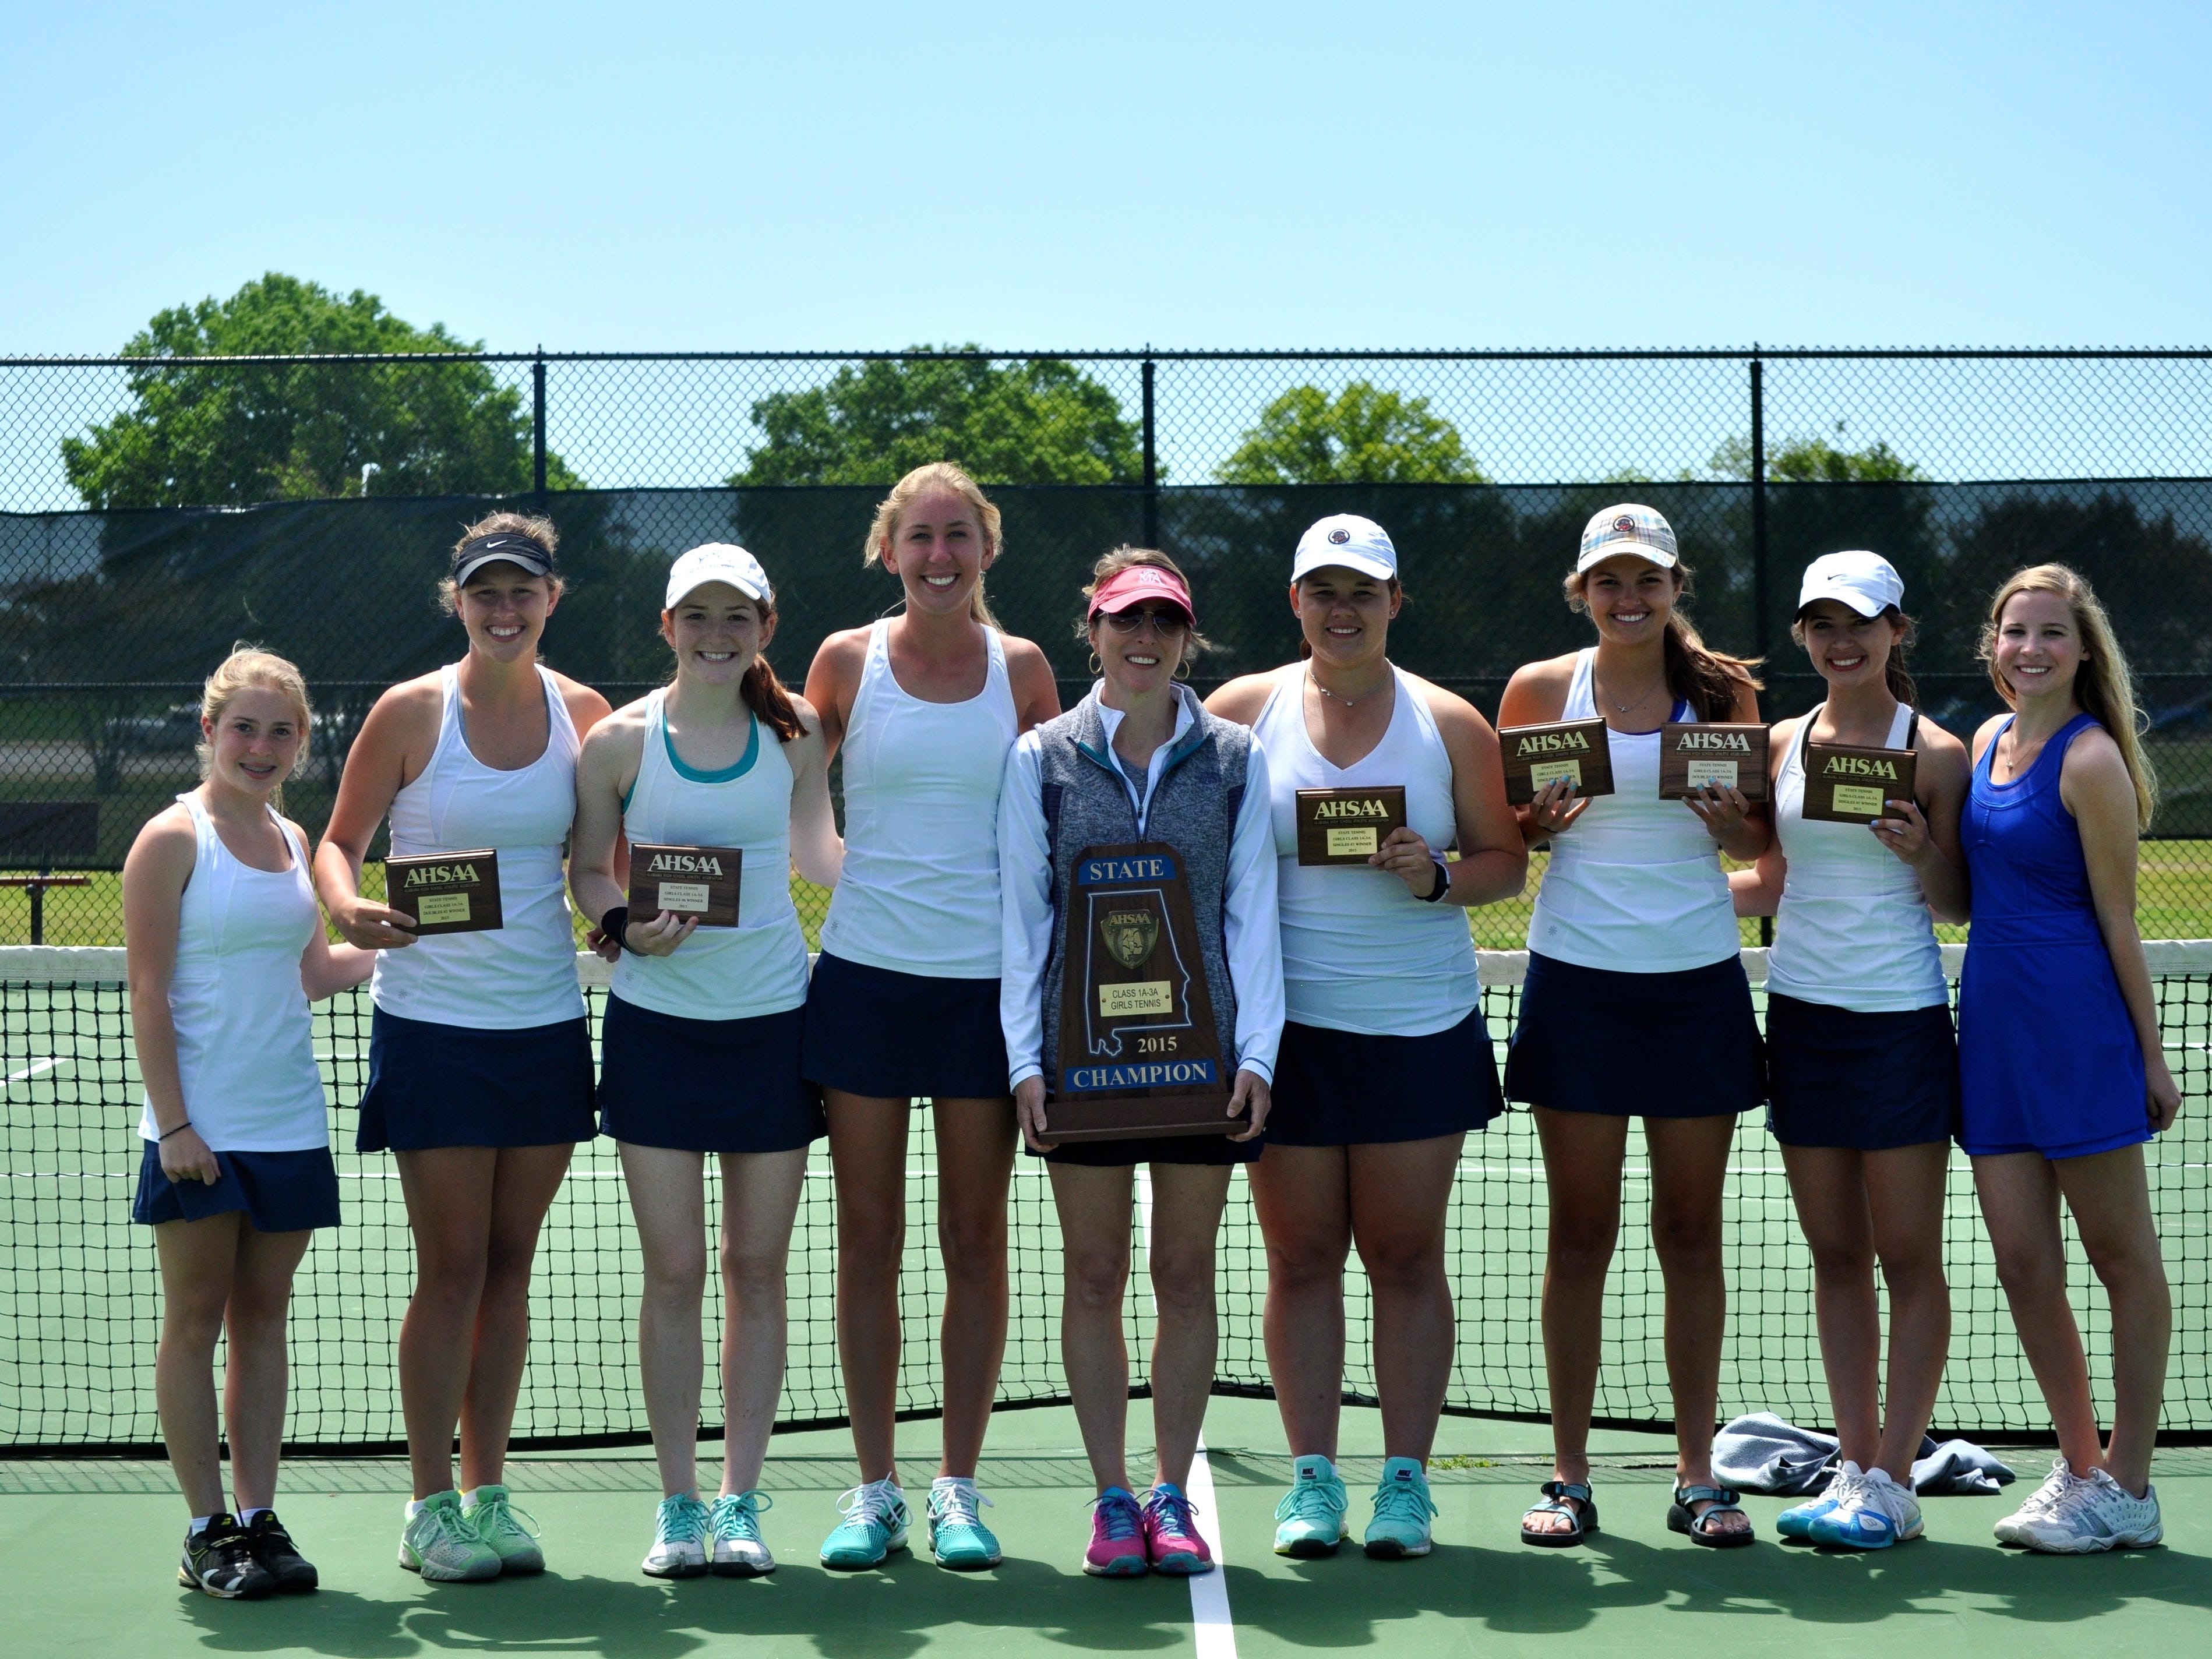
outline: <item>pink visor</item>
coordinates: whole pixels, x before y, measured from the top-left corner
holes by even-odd
[[[1181,610],[1187,619],[1195,623],[1194,610],[1187,584],[1175,573],[1156,565],[1137,565],[1121,570],[1100,586],[1091,598],[1085,620],[1094,619],[1101,614],[1117,614],[1151,600],[1164,601]]]

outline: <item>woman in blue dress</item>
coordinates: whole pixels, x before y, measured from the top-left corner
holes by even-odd
[[[1996,593],[1981,646],[1996,688],[2012,710],[1981,727],[1960,836],[1971,878],[1972,920],[1960,1000],[1962,1145],[1972,1159],[1979,1201],[2019,1338],[2053,1419],[2061,1454],[2045,1484],[1994,1528],[2000,1541],[2039,1551],[2079,1553],[2155,1544],[2163,1534],[2148,1474],[2171,1335],[2171,1300],[2148,1199],[2142,1144],[2174,1121],[2180,1096],[2162,1054],[2151,981],[2135,918],[2137,842],[2155,806],[2155,781],[2138,742],[2131,678],[2104,611],[2085,579],[2061,564],[2015,572]],[[2068,1298],[2059,1207],[2062,1198],[2111,1304],[2115,1400],[2110,1445],[2101,1443],[2080,1331]]]

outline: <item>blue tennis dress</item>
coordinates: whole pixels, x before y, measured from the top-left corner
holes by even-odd
[[[2078,827],[2059,797],[2063,756],[2076,736],[2097,722],[2083,714],[2051,737],[2026,775],[2002,786],[1990,778],[1994,738],[1975,768],[1960,830],[1972,884],[1972,925],[1959,998],[1959,1051],[1962,1097],[1961,1146],[1972,1156],[2033,1151],[2051,1159],[2091,1155],[2148,1140],[2145,1069],[2141,1049],[2095,916]]]

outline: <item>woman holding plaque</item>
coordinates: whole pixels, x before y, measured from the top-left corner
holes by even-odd
[[[1690,577],[1667,520],[1650,507],[1623,503],[1589,520],[1565,596],[1595,624],[1596,646],[1517,670],[1501,700],[1501,728],[1601,719],[1614,793],[1583,798],[1562,778],[1547,783],[1521,812],[1526,844],[1551,849],[1530,926],[1528,968],[1504,1084],[1507,1097],[1533,1105],[1546,1167],[1550,1212],[1542,1317],[1555,1443],[1555,1475],[1521,1524],[1526,1544],[1576,1545],[1598,1524],[1585,1450],[1601,1349],[1604,1285],[1618,1231],[1628,1119],[1641,1117],[1650,1169],[1652,1236],[1665,1279],[1668,1363],[1679,1451],[1668,1526],[1709,1548],[1747,1545],[1753,1538],[1735,1492],[1712,1483],[1710,1453],[1723,1333],[1723,1184],[1736,1116],[1765,1099],[1761,1050],[1728,884],[1717,855],[1754,860],[1768,844],[1767,816],[1740,788],[1705,782],[1680,801],[1660,798],[1662,725],[1758,720],[1753,665],[1706,647],[1680,608]]]
[[[1455,1327],[1444,1258],[1446,1211],[1465,1136],[1504,1110],[1465,909],[1517,894],[1526,879],[1527,852],[1505,794],[1496,732],[1468,702],[1390,664],[1387,633],[1403,600],[1391,538],[1373,521],[1346,514],[1317,521],[1297,543],[1289,598],[1304,636],[1297,663],[1231,682],[1206,702],[1211,713],[1251,726],[1267,760],[1277,864],[1286,1012],[1264,1156],[1249,1175],[1268,1257],[1266,1333],[1269,1364],[1294,1462],[1292,1487],[1278,1510],[1277,1553],[1304,1557],[1333,1554],[1347,1534],[1346,1491],[1334,1466],[1344,1366],[1344,1264],[1355,1243],[1371,1285],[1374,1358],[1387,1455],[1363,1542],[1378,1559],[1428,1554],[1433,1513],[1425,1472],[1451,1369]],[[1402,823],[1350,830],[1346,867],[1329,867],[1326,833],[1316,847],[1305,816],[1389,809],[1402,799]]]
[[[1958,826],[1970,770],[1964,745],[1915,709],[1902,582],[1888,562],[1869,551],[1824,556],[1805,571],[1793,634],[1826,684],[1826,700],[1802,719],[1777,723],[1770,746],[1775,838],[1753,869],[1730,876],[1738,914],[1778,915],[1768,963],[1766,1042],[1771,1123],[1814,1262],[1815,1309],[1843,1462],[1826,1492],[1780,1515],[1781,1533],[1842,1548],[1877,1549],[1922,1535],[1911,1479],[1942,1379],[1951,1322],[1942,1240],[1949,1139],[1958,1125],[1957,1048],[1933,919],[1965,921],[1968,887]],[[1885,1418],[1876,1265],[1889,1293],[1888,1374]]]
[[[653,1577],[754,1576],[775,1570],[757,1518],[770,1499],[757,1487],[780,1393],[786,1350],[786,1262],[810,1144],[823,1133],[818,1098],[800,1073],[808,959],[787,874],[833,886],[842,854],[832,817],[818,719],[783,688],[763,653],[776,629],[773,589],[758,561],[741,547],[715,543],[686,551],[671,567],[660,629],[677,659],[673,683],[613,713],[583,744],[570,878],[578,905],[621,950],[603,1023],[599,1100],[604,1132],[617,1141],[645,1261],[639,1345],[644,1395],[665,1492],[643,1571]],[[727,1416],[722,1485],[711,1506],[696,1492],[696,1450],[702,1373],[701,1305],[706,1275],[705,1162],[716,1154],[721,1172],[722,1382]],[[680,887],[653,880],[656,860],[684,877]],[[617,849],[626,838],[635,871],[617,874]],[[715,907],[734,882],[734,915]]]
[[[2172,1304],[2148,1192],[2142,1144],[2173,1122],[2181,1100],[2162,1050],[2153,987],[2135,918],[2137,841],[2156,807],[2156,783],[2141,743],[2130,672],[2101,605],[2084,578],[2055,563],[2018,571],[1996,593],[1981,645],[1997,690],[2012,710],[1980,728],[1962,831],[1974,913],[1959,1000],[1963,1147],[1972,1158],[1977,1193],[2016,1331],[2053,1419],[2061,1454],[2043,1486],[1994,1528],[2000,1541],[2044,1552],[2080,1553],[2154,1545],[2163,1535],[2158,1502],[2148,1480],[2172,1333]],[[2061,1202],[2110,1301],[2114,1399],[2110,1444],[2101,1443],[2079,1330],[2067,1294]]]
[[[1176,677],[1203,647],[1186,578],[1164,553],[1122,547],[1096,564],[1084,629],[1101,678],[1078,708],[1023,737],[1008,759],[998,820],[1005,893],[1002,1021],[1012,1084],[1028,1149],[1048,1158],[1065,1254],[1062,1356],[1098,1492],[1085,1571],[1103,1576],[1205,1573],[1213,1565],[1184,1490],[1212,1383],[1218,1336],[1214,1291],[1215,1243],[1232,1167],[1259,1156],[1284,1011],[1267,760],[1248,729],[1211,714]],[[1122,1324],[1138,1164],[1149,1165],[1144,1224],[1158,1324],[1152,1369],[1156,1461],[1152,1486],[1140,1500],[1130,1485],[1124,1446],[1130,1372]],[[1154,1078],[1198,1081],[1192,1133],[1058,1141],[1054,1116],[1076,1109],[1082,1091]],[[1091,1030],[1064,1040],[1063,1020],[1080,1017]],[[1122,1060],[1063,1065],[1067,1052]],[[1068,921],[1087,883],[1080,927]]]
[[[975,1480],[1004,1352],[1008,1317],[1007,1201],[1016,1133],[997,1016],[1000,996],[998,801],[1006,753],[1022,732],[1060,711],[1050,666],[1034,643],[1002,634],[984,600],[984,574],[1002,550],[1000,512],[958,466],[939,462],[907,473],[877,508],[863,556],[898,577],[905,605],[901,614],[828,636],[817,653],[805,688],[831,756],[842,752],[846,857],[825,922],[805,1015],[803,1075],[823,1091],[837,1203],[839,1343],[861,1480],[820,1553],[827,1567],[866,1569],[906,1544],[910,1518],[894,1460],[901,1336],[898,1291],[905,1237],[907,1144],[914,1102],[931,1101],[937,1154],[939,1237],[945,1269],[943,1455],[927,1510],[933,1549],[941,1567],[983,1570],[1000,1559]]]
[[[165,1304],[154,1380],[163,1437],[191,1518],[183,1544],[179,1583],[224,1600],[315,1589],[319,1580],[273,1510],[285,1411],[287,1315],[295,1273],[317,1228],[339,1224],[339,1188],[330,1151],[325,1097],[313,1052],[308,1002],[358,984],[371,969],[368,953],[328,943],[307,873],[308,846],[301,828],[281,816],[282,784],[306,750],[313,720],[303,679],[295,665],[264,652],[239,648],[205,682],[201,712],[203,781],[142,828],[125,860],[123,892],[134,1047],[145,1087],[134,1221],[153,1228]],[[227,1339],[223,1414],[237,1505],[234,1517],[225,1502],[212,1364],[218,1339]]]
[[[398,1340],[398,1370],[414,1488],[398,1551],[400,1565],[434,1580],[472,1580],[544,1569],[542,1550],[503,1484],[505,1455],[526,1358],[531,1268],[539,1231],[577,1142],[593,1135],[592,1060],[563,874],[564,848],[575,812],[574,769],[581,736],[609,712],[599,693],[538,665],[538,642],[563,592],[550,520],[501,512],[471,525],[454,549],[440,596],[465,630],[469,649],[461,661],[386,690],[371,710],[349,753],[314,873],[331,919],[352,944],[377,951],[368,1085],[360,1103],[359,1151],[393,1151],[416,1244],[418,1276]],[[433,920],[362,896],[361,865],[388,812],[392,858],[490,850],[470,867],[496,880],[490,904],[455,906],[471,930],[417,935]],[[454,1488],[451,1449],[459,1425],[462,1487]]]

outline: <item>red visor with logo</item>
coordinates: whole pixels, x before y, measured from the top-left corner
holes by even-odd
[[[1149,601],[1162,601],[1176,606],[1194,624],[1194,609],[1187,584],[1174,572],[1152,565],[1137,565],[1121,570],[1100,586],[1091,597],[1086,619],[1094,619],[1101,614],[1118,614]]]

